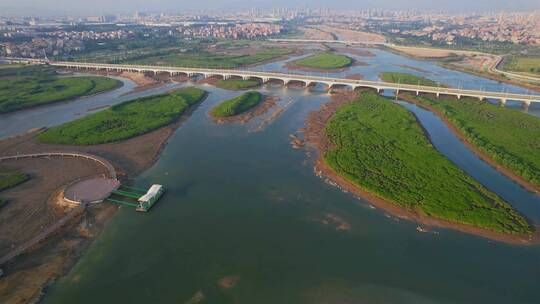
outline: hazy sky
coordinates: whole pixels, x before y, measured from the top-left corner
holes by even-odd
[[[323,7],[327,8],[344,9],[350,8],[357,9],[368,8],[401,9],[412,8],[428,10],[462,11],[507,10],[531,10],[540,9],[540,0],[0,0],[0,14],[20,13],[25,12],[29,14],[41,12],[52,14],[73,13],[81,14],[100,13],[110,13],[125,12],[137,10],[142,11],[180,11],[204,9],[226,10],[243,9],[255,7],[262,8],[295,7],[308,6],[314,8]]]

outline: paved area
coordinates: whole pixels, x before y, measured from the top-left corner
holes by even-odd
[[[93,178],[76,183],[70,186],[65,190],[64,197],[69,200],[73,201],[89,203],[100,202],[109,197],[112,191],[116,189],[120,186],[120,182],[114,179],[100,178]]]

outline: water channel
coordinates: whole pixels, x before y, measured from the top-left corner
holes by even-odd
[[[48,289],[47,303],[194,303],[203,297],[206,303],[540,303],[540,246],[511,246],[450,230],[436,229],[439,234],[419,233],[414,223],[398,220],[369,204],[324,182],[313,173],[313,158],[306,155],[306,151],[291,149],[289,136],[303,126],[306,115],[328,101],[329,95],[318,88],[307,90],[266,86],[260,89],[263,93],[280,97],[279,106],[286,108],[285,112],[266,127],[261,125],[264,117],[243,125],[217,125],[208,116],[208,111],[219,102],[239,93],[203,85],[210,95],[172,136],[159,161],[137,179],[137,184],[159,183],[165,186],[167,193],[149,215],[136,214],[132,209],[122,208],[100,238],[95,241],[70,274]],[[540,197],[526,191],[479,159],[460,142],[435,115],[413,105],[400,103],[415,113],[432,138],[435,147],[464,170],[491,190],[497,193],[536,223],[540,222]],[[189,84],[172,84],[167,87],[125,96],[122,90],[63,104],[20,112],[9,116],[0,116],[0,130],[12,125],[11,129],[0,134],[3,138],[34,127],[53,125],[74,119],[97,105],[111,104]],[[444,69],[428,61],[417,61],[379,50],[370,50],[376,57],[361,57],[369,65],[353,67],[345,75],[360,73],[367,79],[376,80],[382,71],[404,71],[425,76],[451,85],[475,88],[482,84],[487,88],[500,90],[502,85],[490,80]],[[284,71],[284,62],[274,62],[254,69]],[[227,277],[237,284],[231,289],[220,288],[219,281]],[[420,67],[430,74],[407,69],[397,65]],[[540,116],[540,110],[532,106],[527,113]],[[525,92],[521,88],[508,86],[508,91]],[[40,121],[27,121],[33,117],[40,117]]]

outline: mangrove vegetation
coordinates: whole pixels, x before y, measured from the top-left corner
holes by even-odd
[[[165,94],[155,95],[128,101],[97,113],[88,116],[50,129],[39,135],[39,141],[50,143],[72,145],[93,145],[120,141],[146,133],[175,122],[188,109],[201,101],[205,95],[205,91],[191,87],[170,92]]]
[[[415,96],[408,93],[404,93],[407,100],[415,101],[422,105],[432,108],[442,115],[464,135],[468,141],[499,164],[510,169],[527,181],[535,185],[540,186],[540,119],[513,109],[503,108],[485,101],[469,98],[456,99],[451,97],[443,97],[437,98],[426,95]]]
[[[363,92],[357,101],[344,105],[333,114],[326,127],[326,134],[333,146],[323,155],[325,160],[331,168],[358,186],[386,200],[410,210],[446,221],[468,225],[502,233],[522,235],[532,233],[533,229],[526,219],[522,216],[507,203],[469,176],[441,154],[432,145],[414,115],[403,107],[371,92]]]
[[[110,78],[94,76],[76,77],[58,77],[53,69],[49,67],[33,66],[19,66],[9,67],[0,68],[0,113],[5,113],[45,104],[69,100],[74,98],[96,94],[113,89],[121,85],[120,81]]]
[[[220,80],[216,82],[216,86],[223,89],[232,90],[243,90],[257,87],[261,84],[256,80],[250,79],[246,80],[240,79],[228,79],[226,80]]]
[[[313,55],[301,59],[294,62],[297,65],[302,67],[318,69],[337,69],[347,67],[353,64],[353,59],[347,56],[331,52],[322,53]]]
[[[434,81],[421,76],[418,76],[407,73],[391,72],[383,72],[380,76],[381,80],[392,83],[406,84],[410,85],[431,86],[439,86],[441,85]]]
[[[221,103],[215,107],[211,110],[211,114],[216,117],[229,117],[237,115],[245,112],[251,109],[260,103],[263,97],[261,93],[256,91],[250,91],[231,99],[225,101]]]

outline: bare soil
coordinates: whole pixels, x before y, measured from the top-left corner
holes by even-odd
[[[2,166],[11,169],[18,169],[31,175],[31,180],[15,188],[2,192],[2,196],[11,200],[0,212],[0,253],[4,254],[15,246],[27,240],[64,215],[66,210],[59,208],[54,193],[58,193],[66,185],[74,181],[106,173],[104,168],[92,162],[79,159],[42,158],[3,162]],[[95,237],[98,236],[115,213],[118,207],[105,203],[90,206],[80,217],[75,219],[34,248],[3,266],[4,275],[0,281],[0,303],[26,303],[40,298],[44,287],[67,272],[74,264]],[[37,141],[36,137],[44,129],[34,130],[27,133],[0,141],[0,156],[55,151],[78,151],[101,156],[112,163],[122,181],[129,184],[130,180],[152,165],[158,158],[168,139],[196,108],[194,107],[177,122],[146,134],[120,142],[93,146],[71,146],[44,144]]]
[[[316,149],[319,155],[315,164],[315,170],[316,174],[327,179],[332,183],[344,190],[352,193],[368,201],[375,206],[401,219],[417,222],[418,224],[423,226],[445,228],[456,230],[466,233],[477,235],[491,240],[518,245],[528,245],[537,244],[540,240],[540,236],[539,229],[536,229],[536,234],[533,236],[521,236],[505,234],[461,224],[446,221],[430,217],[423,214],[417,210],[404,208],[388,200],[382,198],[354,184],[334,171],[324,160],[323,155],[332,145],[325,133],[325,128],[327,122],[339,107],[353,101],[357,95],[353,93],[345,94],[333,95],[330,102],[321,106],[320,110],[312,113],[306,118],[305,139],[308,144]]]

